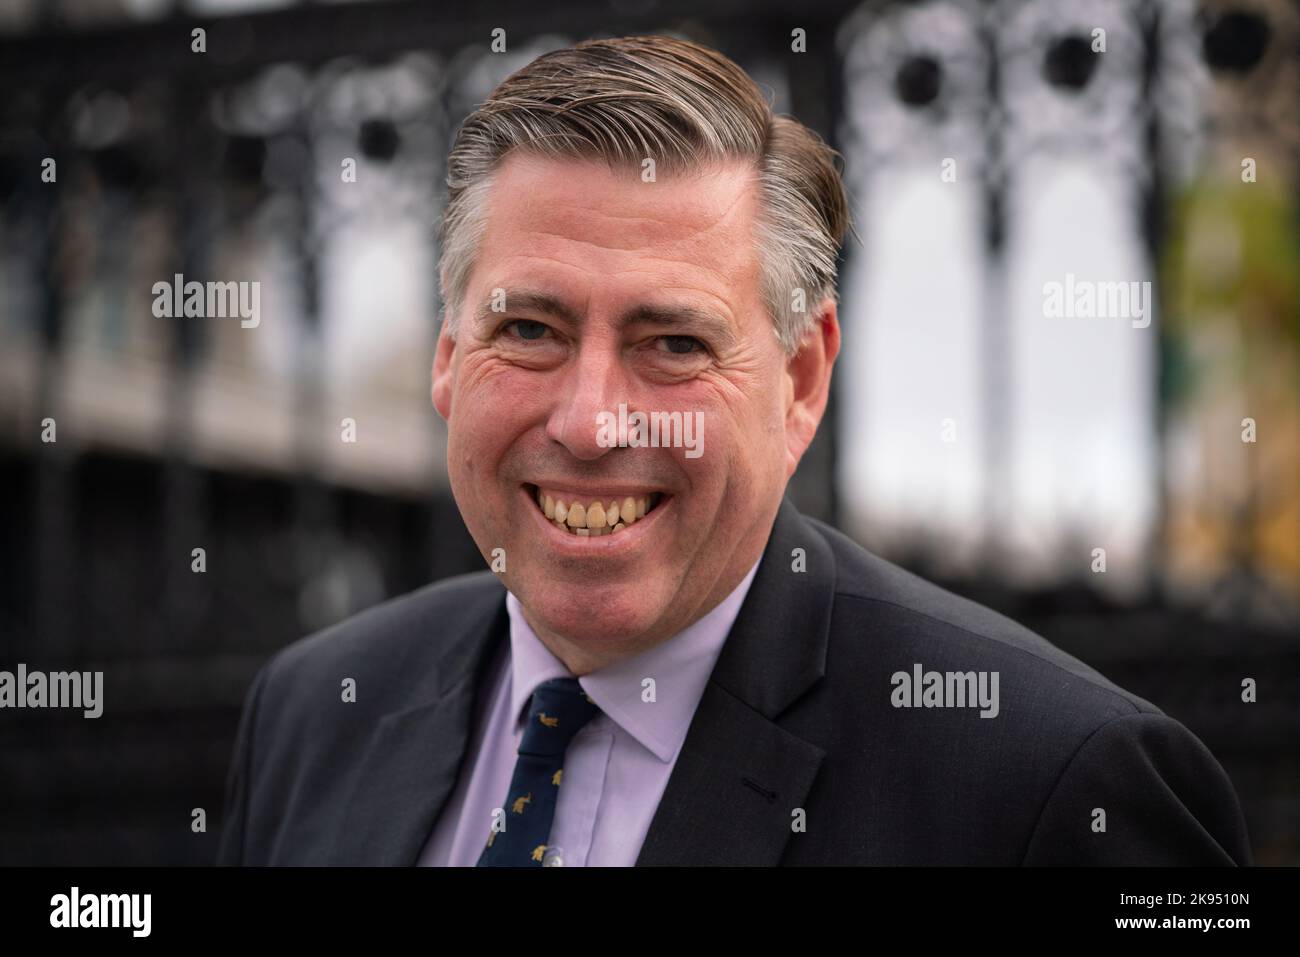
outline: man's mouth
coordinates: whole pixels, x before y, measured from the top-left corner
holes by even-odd
[[[528,483],[526,488],[545,517],[560,529],[579,537],[597,537],[619,533],[637,522],[642,520],[668,497],[665,493],[648,490],[635,495],[619,494],[590,494],[542,488]]]

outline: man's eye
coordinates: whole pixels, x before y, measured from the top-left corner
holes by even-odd
[[[513,328],[517,337],[524,340],[533,341],[540,339],[544,336],[548,328],[545,323],[532,320],[512,320],[502,328],[509,329]]]
[[[704,351],[703,343],[694,337],[688,336],[660,336],[657,341],[665,346],[668,352],[677,355],[689,355],[699,351]]]

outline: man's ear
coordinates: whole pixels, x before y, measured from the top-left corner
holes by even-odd
[[[433,405],[444,420],[449,420],[451,413],[452,375],[452,361],[456,342],[448,335],[445,324],[438,340],[432,372],[432,389],[431,394]]]
[[[785,426],[788,456],[787,477],[793,473],[812,440],[823,416],[828,399],[833,365],[840,348],[840,334],[836,303],[828,296],[818,304],[818,319],[808,331],[795,354],[786,360],[786,405]]]

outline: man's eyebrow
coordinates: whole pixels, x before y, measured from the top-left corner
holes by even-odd
[[[493,308],[495,297],[489,299],[481,304],[476,311],[475,317],[476,323],[490,321],[491,317],[504,312],[523,311],[556,316],[574,324],[580,324],[581,317],[577,310],[570,306],[558,297],[542,292],[524,290],[508,293],[505,299],[505,310],[497,310]]]
[[[730,322],[720,314],[710,310],[687,304],[662,306],[650,305],[639,305],[627,311],[619,318],[618,323],[620,328],[639,323],[669,326],[691,325],[702,326],[721,338],[729,345],[734,342],[735,335]]]
[[[731,324],[721,313],[689,304],[660,305],[640,304],[624,312],[617,320],[617,326],[621,329],[634,324],[651,324],[667,326],[695,325],[713,333],[727,346],[734,344],[736,336]],[[554,316],[579,327],[584,318],[579,311],[558,297],[540,291],[523,290],[507,294],[505,312],[528,312]],[[493,301],[489,299],[478,307],[475,318],[477,322],[490,321],[490,316],[500,313],[492,308]]]

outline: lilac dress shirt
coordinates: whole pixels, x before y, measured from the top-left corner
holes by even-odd
[[[670,639],[638,655],[582,676],[577,680],[602,711],[573,738],[567,751],[549,844],[564,866],[634,866],[711,672],[757,571],[757,561],[739,585],[713,610]],[[471,732],[468,755],[456,785],[420,857],[419,866],[475,866],[489,835],[495,809],[504,806],[533,690],[543,681],[573,675],[536,637],[513,594],[506,593],[511,639],[491,668]],[[643,680],[654,678],[655,701],[643,701]]]

